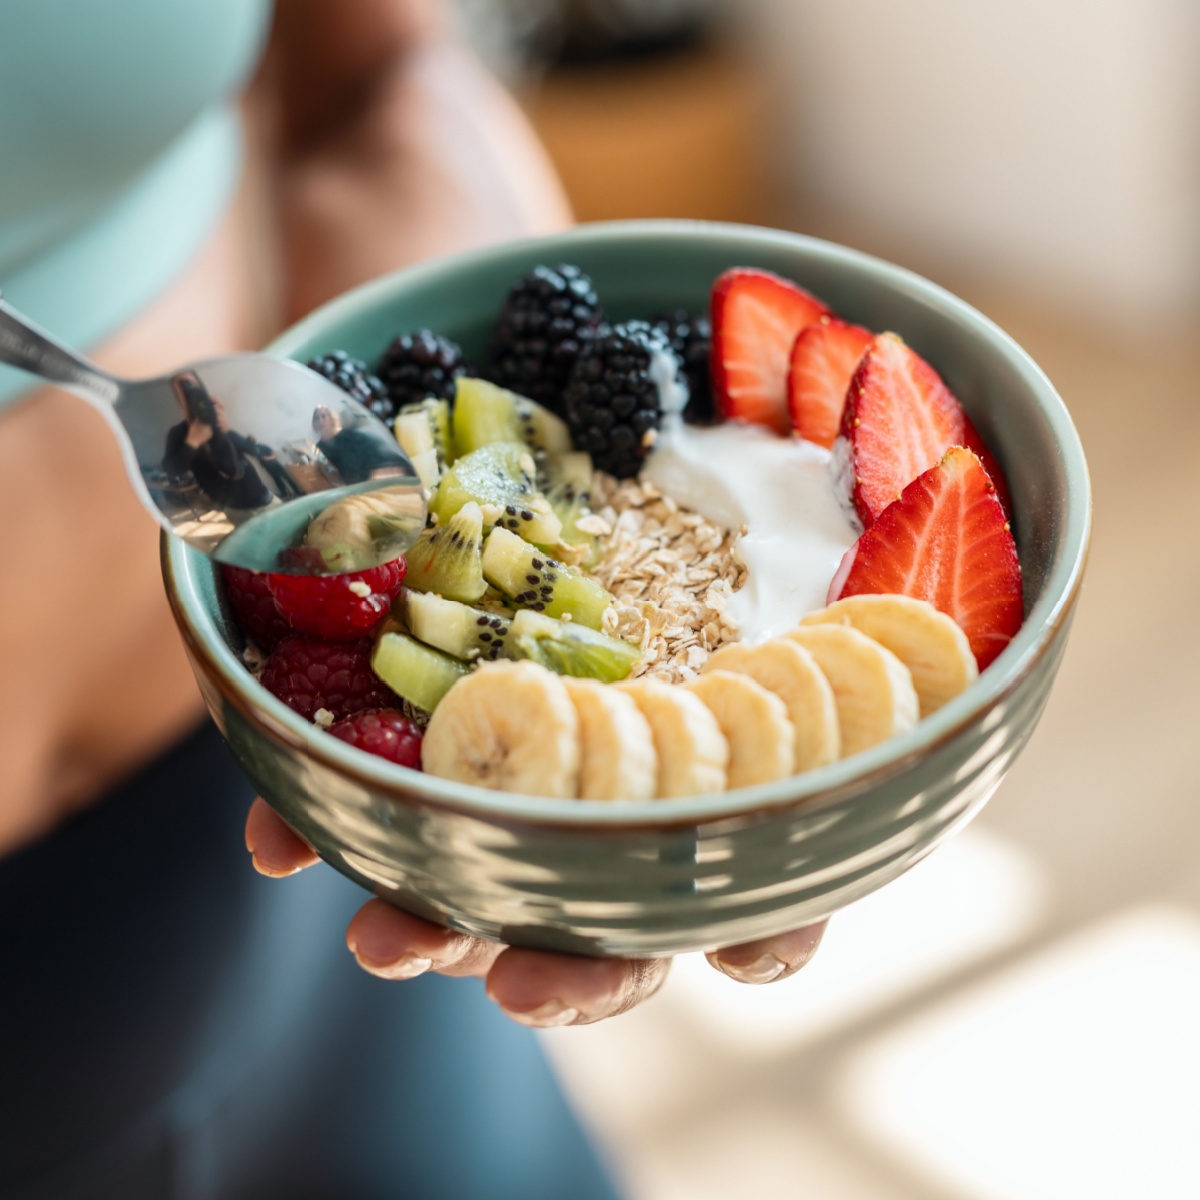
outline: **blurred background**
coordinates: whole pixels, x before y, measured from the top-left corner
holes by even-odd
[[[1048,372],[1069,405],[1090,459],[1097,508],[1091,562],[1068,656],[1038,734],[974,826],[898,883],[835,918],[816,961],[793,980],[756,991],[725,981],[700,961],[680,959],[664,992],[641,1011],[600,1027],[549,1032],[545,1042],[637,1200],[767,1195],[842,1200],[1197,1200],[1200,1183],[1200,640],[1197,635],[1200,325],[1200,7],[1191,0],[725,0],[459,0],[464,31],[520,98],[559,167],[580,220],[663,215],[759,222],[835,239],[909,266],[959,293],[1008,330]]]

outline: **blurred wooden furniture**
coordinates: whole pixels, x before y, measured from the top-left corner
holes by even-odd
[[[764,94],[750,66],[718,46],[680,51],[620,64],[555,69],[518,94],[560,173],[579,221],[640,217],[675,217],[754,222],[770,221],[774,207],[770,196]]]

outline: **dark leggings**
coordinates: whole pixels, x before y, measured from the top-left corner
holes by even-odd
[[[255,876],[243,847],[242,828],[251,793],[212,727],[207,725],[108,797],[39,842],[0,862],[0,1196],[7,1200],[325,1200],[606,1198],[615,1194],[594,1151],[568,1108],[531,1033],[514,1026],[487,1001],[478,982],[430,977],[390,985],[361,973],[344,947],[344,928],[364,894],[324,866],[280,883]]]

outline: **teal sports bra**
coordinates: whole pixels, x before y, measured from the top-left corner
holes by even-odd
[[[0,290],[11,303],[71,345],[86,351],[135,316],[187,266],[229,205],[239,175],[243,145],[234,100],[260,54],[270,19],[271,0],[4,0],[0,8]],[[29,375],[0,365],[0,406],[36,384]]]

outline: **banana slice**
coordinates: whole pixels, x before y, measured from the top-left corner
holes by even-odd
[[[719,648],[701,668],[701,678],[713,671],[727,671],[747,676],[777,696],[783,703],[794,732],[794,772],[802,772],[836,761],[841,747],[837,710],[833,690],[811,654],[798,644],[783,639],[756,645],[732,644]]]
[[[632,698],[650,726],[658,759],[658,770],[655,793],[657,799],[724,791],[726,786],[729,746],[715,717],[698,697],[677,686],[650,679],[640,679],[610,686]]]
[[[909,668],[919,700],[921,717],[927,716],[963,691],[978,675],[978,667],[966,635],[953,619],[923,600],[897,594],[863,594],[842,598],[825,608],[803,616],[800,625],[842,623],[857,629],[895,654]]]
[[[714,670],[700,676],[684,685],[686,690],[699,697],[714,715],[729,745],[730,756],[727,771],[727,785],[730,789],[770,782],[793,774],[795,733],[782,699],[748,676],[728,671]]]
[[[833,690],[840,728],[842,757],[853,755],[914,726],[919,718],[919,704],[910,672],[894,654],[856,629],[842,624],[812,624],[791,631],[783,636],[810,651]]]
[[[581,744],[579,798],[602,800],[646,800],[654,797],[657,782],[658,762],[651,728],[633,698],[595,680],[563,676],[562,681],[579,717]]]
[[[560,677],[529,661],[488,663],[465,676],[451,687],[432,714],[422,745],[422,765],[428,773],[442,778],[501,791],[557,798],[576,798],[579,787],[581,748],[578,714]]]

